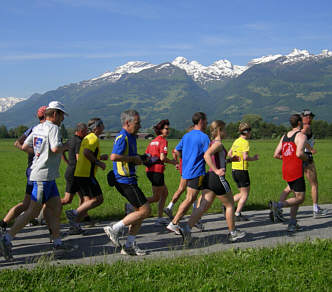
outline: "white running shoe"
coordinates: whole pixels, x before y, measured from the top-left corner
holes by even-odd
[[[180,230],[180,229],[179,225],[173,224],[171,221],[167,226],[166,228],[170,231],[175,233],[177,235],[181,235]]]
[[[138,256],[143,256],[148,254],[147,252],[139,248],[135,241],[131,247],[126,247],[126,245],[123,246],[121,250],[121,254],[125,255]]]
[[[116,248],[117,247],[121,247],[121,245],[119,239],[119,232],[115,231],[113,228],[113,226],[106,226],[103,228],[105,232]]]

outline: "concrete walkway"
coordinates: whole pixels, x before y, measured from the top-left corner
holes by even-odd
[[[48,262],[52,264],[79,264],[112,263],[119,260],[134,260],[156,258],[167,258],[188,255],[200,255],[235,248],[254,248],[272,246],[318,238],[332,238],[332,204],[321,206],[330,210],[328,216],[320,219],[313,219],[311,206],[299,207],[298,222],[305,230],[290,236],[287,231],[287,224],[277,223],[272,223],[269,218],[269,210],[253,211],[244,212],[251,221],[237,223],[237,228],[248,232],[247,237],[236,243],[229,244],[226,240],[227,232],[226,222],[222,214],[209,214],[204,216],[205,231],[201,232],[194,228],[192,234],[196,239],[192,248],[184,250],[181,237],[169,232],[163,227],[158,227],[154,225],[155,218],[150,218],[144,221],[142,228],[137,238],[137,242],[141,248],[150,251],[149,255],[141,257],[122,256],[113,246],[104,232],[102,227],[110,222],[98,223],[95,227],[87,228],[86,236],[80,235],[66,236],[63,240],[69,244],[78,246],[78,249],[61,259],[52,259],[52,246],[49,242],[48,231],[45,226],[26,227],[13,241],[13,249],[14,261],[6,262],[2,256],[0,260],[0,269],[9,268],[31,268],[40,262]],[[68,225],[62,225],[62,232],[68,231]],[[285,209],[284,214],[288,219],[290,209]]]

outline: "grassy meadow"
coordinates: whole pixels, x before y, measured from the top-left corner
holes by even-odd
[[[281,161],[272,158],[273,153],[278,141],[276,140],[250,140],[250,155],[259,154],[260,159],[254,162],[250,162],[249,169],[251,181],[251,192],[246,206],[246,210],[261,209],[267,208],[268,201],[272,199],[276,200],[285,185],[281,177]],[[0,194],[1,198],[0,211],[1,219],[11,207],[23,199],[26,181],[25,172],[27,161],[26,153],[20,151],[13,146],[14,140],[8,139],[0,140]],[[90,212],[91,216],[97,219],[105,219],[107,220],[122,217],[126,200],[117,192],[115,188],[111,188],[107,185],[106,176],[107,172],[111,169],[112,165],[111,161],[107,161],[107,167],[106,171],[98,170],[97,177],[103,191],[104,197],[104,204]],[[319,201],[321,204],[326,203],[332,203],[332,183],[330,179],[332,171],[332,166],[329,162],[329,152],[331,144],[331,140],[319,140],[316,144],[316,148],[318,152],[315,156],[315,161],[318,173],[319,185]],[[170,201],[172,195],[177,188],[180,178],[179,173],[172,164],[166,167],[165,178],[169,193],[168,201]],[[139,185],[143,191],[147,196],[151,195],[151,185],[145,174],[145,167],[141,165],[138,169],[138,179]],[[65,191],[65,183],[64,174],[66,166],[61,162],[60,176],[57,180],[58,189],[62,195]],[[113,141],[104,139],[101,143],[101,152],[110,154],[113,146]],[[231,167],[229,164],[228,169],[227,178],[231,185],[234,194],[237,192],[237,188],[231,176]],[[138,140],[138,152],[143,154],[149,141],[147,140]],[[220,212],[221,207],[219,202],[215,201],[209,212]],[[307,183],[307,193],[305,204],[311,204],[310,188]],[[179,140],[169,140],[169,151],[175,147]],[[77,206],[78,200],[76,198],[71,206],[65,206],[64,209],[71,208]],[[232,142],[231,140],[225,140],[226,149],[230,147]],[[153,215],[156,215],[156,205],[153,205]]]

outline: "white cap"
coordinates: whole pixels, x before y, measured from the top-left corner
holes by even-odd
[[[65,111],[64,106],[61,102],[57,101],[51,101],[48,106],[47,109],[57,109],[61,111],[66,115],[67,115],[69,114]]]

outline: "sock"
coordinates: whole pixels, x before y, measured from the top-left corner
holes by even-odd
[[[74,208],[73,213],[76,217],[78,214],[77,210],[75,209]]]
[[[137,236],[131,235],[129,235],[126,242],[126,247],[131,247],[135,241],[136,237]]]
[[[193,204],[193,208],[196,209],[197,207],[197,199]]]
[[[5,221],[1,220],[0,222],[0,226],[3,228],[7,228],[8,226],[8,225]]]
[[[13,238],[9,233],[7,233],[4,235],[4,239],[5,238],[7,242],[11,242]]]
[[[279,201],[277,204],[277,207],[280,209],[284,208],[283,207],[283,203]]]
[[[118,232],[123,229],[125,225],[124,224],[122,219],[121,221],[120,221],[113,225],[112,229],[113,227],[113,231],[114,230]]]
[[[172,210],[173,206],[174,206],[173,202],[170,202],[167,207],[168,209]]]
[[[297,220],[296,219],[292,219],[292,217],[289,221],[291,225],[296,225],[297,224]]]
[[[58,238],[53,240],[53,244],[54,246],[58,246],[62,244],[62,242],[61,238]]]
[[[241,214],[241,212],[235,212],[235,216],[240,216]]]
[[[318,212],[319,209],[318,204],[313,204],[313,210],[314,212]]]

